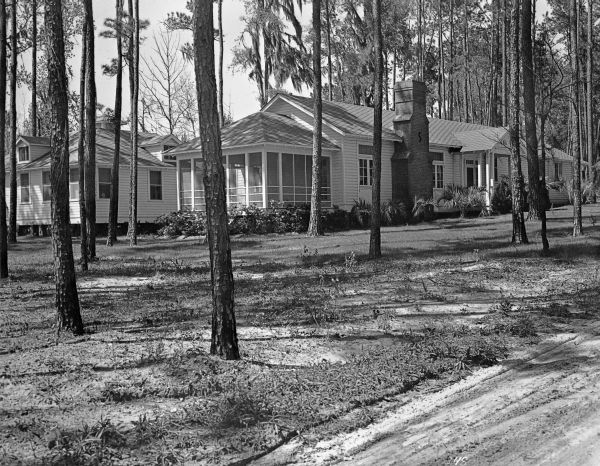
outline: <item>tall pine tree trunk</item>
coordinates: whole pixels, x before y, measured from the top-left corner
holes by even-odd
[[[587,33],[587,48],[586,52],[587,58],[586,76],[587,88],[587,137],[588,159],[591,169],[592,189],[590,195],[590,202],[596,203],[596,190],[598,182],[598,175],[596,167],[596,161],[597,155],[594,144],[594,127],[593,86],[593,70],[594,66],[593,61],[593,41],[594,37],[593,28],[593,0],[588,0]]]
[[[234,288],[225,189],[225,175],[222,160],[221,139],[218,116],[215,76],[213,25],[213,0],[197,0],[194,4],[193,26],[194,42],[195,68],[201,139],[205,173],[204,182],[206,201],[207,228],[210,257],[213,312],[212,319],[211,354],[218,354],[227,359],[240,359],[234,308]]]
[[[87,24],[86,57],[86,119],[85,142],[85,191],[86,213],[86,222],[88,242],[88,259],[93,261],[96,257],[96,104],[95,67],[95,35],[93,13],[92,0],[84,0],[85,20]]]
[[[326,12],[326,23],[327,45],[327,50],[328,58],[327,56],[328,76],[328,100],[333,102],[333,73],[332,58],[331,35],[331,19],[330,17],[331,13],[329,4],[330,0],[325,0]],[[394,58],[395,60],[395,53]]]
[[[532,0],[523,0],[522,16],[521,53],[523,61],[523,94],[526,140],[526,145],[528,164],[529,188],[529,218],[539,218],[542,222],[542,235],[543,251],[549,250],[549,246],[546,234],[546,208],[543,192],[543,188],[540,182],[540,171],[538,153],[538,146],[535,109],[535,83],[533,67],[533,57],[532,24],[531,20],[532,12]]]
[[[320,15],[321,7],[320,0],[312,0],[313,15],[312,15],[314,35],[313,44],[313,116],[314,123],[313,128],[312,180],[310,219],[307,235],[311,236],[318,236],[323,234],[321,218],[321,166],[322,144],[322,84],[321,61],[321,22]]]
[[[8,233],[6,213],[6,190],[5,149],[6,135],[5,131],[0,131],[0,279],[8,278]],[[6,0],[0,0],[0,76],[6,76],[7,61]],[[0,128],[5,128],[6,122],[6,79],[0,79]]]
[[[37,29],[37,0],[32,0],[32,76],[31,97],[32,101],[31,106],[31,133],[35,138],[37,135],[38,122],[37,111],[37,42],[38,38]]]
[[[469,37],[468,30],[469,24],[467,0],[464,0],[463,23],[463,49],[464,71],[464,80],[463,84],[464,98],[464,114],[466,122],[471,122],[471,117],[469,104],[470,98],[469,94],[471,90],[469,79],[469,42],[468,44]]]
[[[112,246],[117,240],[119,193],[119,185],[120,155],[122,104],[122,87],[123,55],[122,38],[123,30],[122,26],[123,16],[123,0],[116,0],[116,29],[117,51],[116,87],[115,96],[114,125],[115,132],[113,161],[111,173],[111,185],[107,239],[107,246]]]
[[[138,180],[138,111],[139,87],[139,0],[129,0],[129,12],[132,23],[132,29],[130,46],[131,50],[130,73],[131,99],[131,144],[129,206],[129,216],[128,235],[130,246],[137,246],[137,214]]]
[[[16,147],[17,127],[17,113],[16,104],[17,82],[17,2],[13,0],[11,8],[11,14],[10,18],[11,26],[11,34],[10,47],[11,51],[10,72],[10,107],[9,111],[10,117],[10,201],[9,220],[8,241],[11,243],[17,243],[17,151]]]
[[[68,87],[65,63],[63,22],[62,17],[62,0],[45,0],[45,30],[47,41],[47,54],[49,93],[52,126],[51,133],[51,209],[52,237],[56,291],[56,302],[59,328],[69,329],[75,334],[83,334],[83,325],[81,317],[77,290],[70,229],[69,184],[69,138],[67,93],[65,91]]]
[[[87,271],[88,267],[89,253],[87,231],[87,221],[85,197],[85,139],[86,127],[85,106],[87,63],[87,51],[88,49],[86,44],[88,32],[88,24],[84,20],[82,35],[82,51],[80,81],[79,121],[80,130],[78,137],[78,144],[79,190],[80,228],[80,248],[81,252],[80,265],[82,271]]]
[[[225,120],[223,98],[224,100],[223,77],[224,55],[224,37],[223,32],[222,9],[222,0],[218,0],[218,18],[219,40],[219,77],[218,96],[218,100],[220,123],[222,128],[225,124]]]
[[[512,220],[513,226],[512,243],[524,244],[528,242],[525,225],[523,209],[524,201],[524,183],[521,164],[520,145],[520,59],[519,38],[520,10],[520,0],[513,0],[512,13],[512,19],[510,40],[511,44],[511,106],[512,112],[510,129],[511,143],[511,169],[512,199]]]
[[[438,0],[438,64],[439,68],[438,77],[438,95],[439,99],[438,114],[439,119],[442,119],[443,111],[445,103],[445,99],[443,95],[444,64],[443,49],[443,29],[442,22],[443,24],[442,9],[442,0]]]
[[[578,236],[582,234],[582,215],[581,174],[580,116],[580,72],[578,54],[578,0],[571,0],[570,11],[570,53],[571,75],[571,84],[572,126],[572,130],[571,134],[573,155],[573,236]]]
[[[374,50],[375,78],[374,89],[373,152],[373,178],[371,212],[371,222],[369,258],[377,258],[381,257],[381,234],[380,230],[381,220],[380,200],[381,186],[381,160],[382,138],[382,74],[383,70],[382,55],[382,30],[381,7],[381,0],[373,0]]]
[[[509,54],[508,50],[509,30],[510,19],[509,18],[509,0],[503,0],[502,17],[503,17],[502,24],[502,118],[504,127],[509,125],[509,100],[510,96],[509,87]]]
[[[455,98],[454,89],[454,0],[450,0],[450,6],[449,21],[450,25],[449,40],[449,65],[448,80],[449,108],[448,119],[453,121],[454,117]]]

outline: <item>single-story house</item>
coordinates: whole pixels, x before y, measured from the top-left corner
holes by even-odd
[[[500,177],[509,173],[510,140],[507,129],[427,117],[425,102],[426,85],[416,81],[403,81],[395,85],[395,111],[383,111],[381,199],[411,202],[418,198],[438,198],[446,185],[478,186],[486,189],[488,202]],[[310,201],[313,107],[311,98],[280,93],[274,96],[261,110],[223,129],[222,134],[223,163],[226,169],[228,203],[266,207],[273,201],[301,205]],[[323,101],[323,203],[325,207],[337,206],[348,209],[358,200],[371,201],[372,167],[373,108],[344,103]],[[203,209],[202,160],[200,140],[196,139],[170,150],[166,155],[176,159],[178,208]],[[556,177],[568,180],[572,176],[571,157],[557,149],[550,149],[547,153],[546,174],[551,181]],[[566,193],[551,191],[551,202],[566,202]],[[523,155],[524,176],[527,177],[527,162]]]
[[[139,138],[138,157],[138,219],[140,223],[154,222],[158,216],[177,210],[176,171],[174,164],[164,157],[164,153],[181,142],[174,136],[161,136],[150,133],[141,133]],[[21,136],[17,140],[17,222],[18,226],[47,225],[51,224],[50,157],[50,138]],[[106,119],[98,119],[96,135],[96,216],[98,224],[108,224],[111,176],[114,152],[114,127]],[[121,131],[119,181],[119,206],[118,223],[124,223],[128,221],[130,157],[131,151],[129,131]],[[80,224],[79,206],[78,133],[71,133],[69,141],[69,154],[70,174],[69,179],[71,224]],[[7,186],[7,204],[10,194]]]

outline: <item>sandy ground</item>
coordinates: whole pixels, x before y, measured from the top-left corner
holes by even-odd
[[[260,460],[257,464],[312,464],[335,463],[354,465],[437,464],[499,464],[595,465],[600,463],[600,326],[596,324],[575,333],[557,335],[529,351],[517,355],[497,366],[480,370],[457,384],[440,391],[420,396],[395,409],[383,420],[360,430],[304,448],[291,444]]]

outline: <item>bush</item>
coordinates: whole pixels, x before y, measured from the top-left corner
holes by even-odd
[[[451,184],[446,186],[440,198],[437,202],[439,206],[450,208],[457,208],[460,212],[460,216],[462,219],[465,215],[467,210],[479,210],[485,208],[485,189],[471,186],[472,187],[465,187]]]
[[[434,217],[434,210],[435,204],[433,199],[428,199],[420,198],[416,199],[412,210],[412,214],[413,218],[417,221],[431,221]]]
[[[501,214],[506,214],[512,211],[512,194],[511,190],[510,181],[507,176],[503,175],[498,182],[494,189],[491,201],[491,205],[494,212]]]
[[[384,226],[390,226],[404,224],[408,221],[409,217],[408,210],[403,202],[388,200],[381,203],[380,207],[381,223]],[[354,200],[354,205],[350,212],[350,226],[357,228],[369,228],[371,219],[371,205],[363,199],[358,201]]]
[[[186,236],[197,236],[205,234],[205,217],[204,213],[200,211],[180,210],[181,211],[174,212],[158,217],[156,222],[160,227],[157,234],[161,236],[167,236],[174,237],[183,235]]]

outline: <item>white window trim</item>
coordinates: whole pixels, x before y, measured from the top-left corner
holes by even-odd
[[[43,204],[47,204],[51,202],[51,199],[47,200],[44,200],[43,196],[44,194],[44,187],[43,176],[46,171],[49,175],[50,174],[50,170],[42,170],[41,186],[42,202]],[[51,182],[49,186],[51,187]]]
[[[433,189],[443,190],[444,188],[444,162],[442,161],[437,161],[437,160],[432,162],[433,167],[434,181],[434,185]],[[440,188],[436,186],[438,181],[436,169],[434,167],[438,166],[442,167],[442,187]]]
[[[21,145],[17,147],[17,163],[23,164],[28,163],[30,162],[31,158],[31,154],[30,147],[27,145]],[[26,148],[27,150],[27,159],[25,160],[20,160],[20,149],[22,148]]]
[[[96,194],[97,200],[105,202],[110,200],[110,190],[109,193],[109,197],[100,197],[100,183],[101,185],[99,173],[101,169],[108,169],[110,172],[111,176],[111,180],[108,184],[109,184],[109,187],[112,183],[112,167],[97,167],[96,170]],[[103,182],[102,184],[107,184],[107,183]]]
[[[76,198],[71,197],[71,184],[73,184],[77,183],[78,189],[79,192],[79,179],[75,182],[71,182],[70,174],[71,170],[76,169],[78,172],[80,177],[82,173],[79,173],[79,167],[69,167],[68,173],[69,189],[69,201],[79,201],[79,194]]]
[[[164,179],[164,174],[162,169],[159,168],[155,169],[148,169],[148,200],[151,202],[163,202],[165,197],[164,194],[164,186],[165,188]],[[161,199],[151,199],[151,172],[161,172]],[[195,194],[194,185],[194,159],[190,159],[191,167],[191,177],[192,177],[191,181],[192,193],[191,192],[192,198],[192,208],[194,208],[194,198]]]
[[[361,155],[358,156],[357,168],[358,170],[358,185],[359,189],[362,188],[372,188],[373,182],[372,170],[370,170],[370,165],[369,161],[373,162],[372,156]],[[367,160],[367,178],[368,184],[361,184],[360,167],[360,160]]]
[[[32,199],[31,178],[31,173],[29,172],[22,172],[20,173],[19,174],[18,181],[18,185],[19,191],[18,189],[19,204],[29,205],[32,204]],[[25,174],[28,176],[28,183],[27,187],[29,192],[29,201],[25,202],[23,201],[22,194],[22,190],[23,186],[21,182],[21,176]]]

